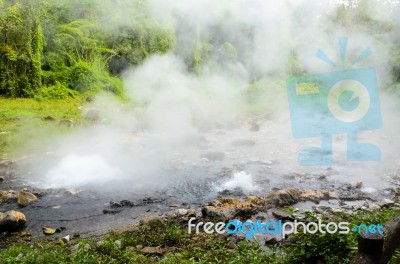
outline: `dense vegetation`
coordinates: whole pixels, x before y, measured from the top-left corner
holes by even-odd
[[[104,30],[104,23],[94,5],[96,1],[88,1],[11,0],[0,0],[0,95],[11,97],[64,98],[77,96],[77,94],[90,95],[102,90],[109,91],[118,95],[122,95],[122,84],[118,76],[128,65],[135,65],[141,62],[148,56],[154,53],[166,53],[174,46],[175,36],[172,30],[146,17],[137,18],[131,25],[121,26],[117,29]],[[133,1],[132,16],[144,13],[146,6],[140,1]]]
[[[59,99],[72,98],[82,95],[86,97],[94,94],[99,91],[108,91],[123,97],[123,90],[120,75],[127,67],[137,65],[152,54],[169,52],[176,48],[184,56],[189,70],[198,72],[202,64],[210,60],[219,60],[215,64],[225,61],[238,61],[247,67],[251,66],[246,55],[251,47],[251,30],[238,22],[233,25],[211,25],[208,40],[204,40],[197,36],[189,51],[184,52],[184,44],[177,42],[176,31],[150,17],[148,1],[138,0],[131,1],[130,5],[123,15],[117,14],[104,17],[104,10],[99,9],[99,1],[89,0],[54,1],[50,0],[0,0],[0,95],[10,97],[27,97]],[[383,42],[387,42],[382,34],[395,31],[390,22],[378,21],[370,17],[368,7],[361,7],[352,13],[340,8],[329,19],[336,24],[348,28],[369,28],[368,32]],[[384,43],[390,51],[392,79],[387,86],[396,87],[400,77],[399,55],[400,49],[398,43]],[[303,70],[296,60],[297,53],[293,52],[288,59],[287,73],[301,73]],[[239,29],[229,38],[220,33],[229,31],[227,27]],[[118,5],[119,1],[105,1],[103,6],[108,4],[111,8]],[[250,79],[256,83],[260,73],[255,73]],[[178,21],[181,27],[185,27],[185,21]],[[236,38],[242,40],[237,43]]]

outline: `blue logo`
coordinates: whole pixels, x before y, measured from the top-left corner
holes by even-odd
[[[334,134],[347,133],[347,161],[377,161],[381,159],[381,152],[378,146],[368,143],[360,143],[357,139],[358,132],[382,128],[382,123],[379,100],[376,72],[374,68],[359,68],[357,69],[346,69],[330,72],[290,77],[287,81],[287,87],[293,137],[299,138],[321,137],[322,142],[321,147],[305,148],[299,154],[299,164],[307,166],[332,166],[332,138]],[[346,54],[347,38],[341,37],[339,41],[342,65],[344,65]],[[372,55],[372,50],[368,47],[350,64],[353,65]],[[319,49],[315,56],[334,67],[338,66]]]

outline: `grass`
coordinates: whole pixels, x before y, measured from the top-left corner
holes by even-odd
[[[42,147],[52,138],[61,133],[65,133],[71,130],[68,124],[77,124],[82,122],[81,112],[79,108],[80,101],[74,100],[67,101],[63,100],[43,100],[39,101],[34,99],[16,98],[18,99],[0,98],[0,157],[19,155],[22,151],[27,152],[34,151]],[[39,146],[36,142],[41,142]]]
[[[123,232],[110,234],[102,238],[74,239],[69,244],[63,244],[56,240],[52,241],[20,242],[0,251],[0,263],[161,263],[165,264],[182,263],[279,263],[283,264],[296,263],[348,263],[355,251],[356,240],[357,236],[351,233],[347,235],[298,234],[294,235],[295,241],[291,246],[283,247],[280,253],[275,246],[264,250],[257,242],[238,239],[232,245],[232,236],[200,233],[201,234],[188,234],[186,223],[176,220],[164,221],[155,219]],[[368,211],[358,211],[351,215],[337,214],[330,221],[347,221],[357,225],[361,223],[384,223],[400,212],[398,209]],[[158,246],[165,250],[162,254],[147,254],[140,251],[144,247],[156,247]],[[390,263],[400,263],[400,255],[397,251]],[[310,218],[315,217],[314,213],[310,213]]]

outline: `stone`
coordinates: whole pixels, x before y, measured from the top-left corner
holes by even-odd
[[[186,209],[178,209],[177,212],[178,215],[183,216],[187,214],[188,212],[188,210]]]
[[[280,210],[275,210],[272,212],[273,216],[274,216],[279,220],[286,221],[284,220],[293,221],[295,220],[293,216],[290,214],[284,211]]]
[[[233,212],[230,210],[225,208],[219,207],[209,206],[205,206],[201,209],[202,215],[205,219],[206,218],[217,221],[223,221],[234,218],[233,217]]]
[[[265,243],[266,246],[278,245],[279,243],[279,241],[274,237],[268,237],[270,238],[266,238]]]
[[[0,191],[0,204],[8,203],[17,201],[17,193],[15,191],[11,190],[7,191]]]
[[[77,193],[78,192],[74,189],[66,189],[64,192],[65,195],[70,196],[75,196]]]
[[[18,192],[18,205],[21,207],[25,207],[31,204],[36,202],[38,199],[36,196],[28,191],[22,191]]]
[[[166,249],[159,247],[161,246],[158,246],[154,247],[145,247],[141,249],[141,252],[144,254],[150,254],[161,255],[165,253],[166,251]]]
[[[373,203],[369,205],[369,208],[372,210],[377,210],[381,209],[380,205],[376,204],[377,203]]]
[[[21,229],[25,226],[26,222],[26,218],[24,214],[18,211],[13,210],[2,213],[0,211],[0,232],[3,232],[8,231],[6,232],[16,231]]]
[[[395,204],[395,202],[389,199],[384,199],[381,204],[382,209],[383,207],[388,208],[393,207]]]
[[[268,194],[266,198],[266,202],[267,206],[272,207],[280,207],[292,205],[298,202],[300,198],[301,193],[299,189],[295,188],[289,188],[291,189],[287,189],[274,191]]]
[[[2,176],[0,176],[0,182],[1,184],[4,180],[4,177]]]
[[[112,215],[120,213],[122,210],[105,209],[103,210],[103,214],[110,214]]]
[[[354,185],[355,188],[357,189],[361,189],[363,186],[363,182],[361,181],[357,181]]]
[[[56,229],[45,227],[43,229],[43,234],[48,235],[52,235],[56,233]]]

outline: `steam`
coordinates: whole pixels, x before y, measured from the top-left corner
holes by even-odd
[[[399,7],[385,4],[378,1],[368,1],[368,14],[378,22],[391,24],[394,29],[388,32],[365,25],[353,27],[351,20],[356,18],[360,7],[343,6],[335,1],[314,4],[309,1],[264,1],[260,0],[216,1],[172,1],[150,0],[148,16],[174,29],[178,40],[173,51],[168,54],[151,56],[141,65],[127,69],[123,76],[125,89],[136,106],[123,105],[104,95],[100,95],[90,107],[99,111],[100,121],[95,127],[83,129],[70,137],[64,137],[57,143],[55,160],[37,167],[36,175],[44,175],[46,186],[102,187],[114,189],[125,187],[131,190],[159,188],[180,183],[188,174],[171,173],[170,169],[186,167],[195,170],[200,166],[204,152],[218,151],[226,155],[225,161],[205,161],[204,170],[213,164],[222,167],[240,164],[250,156],[258,155],[259,159],[282,159],[279,172],[291,172],[299,170],[296,159],[296,152],[303,143],[292,139],[284,79],[289,75],[310,72],[316,73],[336,70],[314,57],[315,51],[321,49],[337,62],[341,61],[337,42],[338,37],[347,36],[349,40],[348,58],[353,59],[369,45],[375,54],[358,67],[371,65],[377,68],[380,79],[380,85],[383,89],[390,84],[391,80],[387,62],[389,56],[385,41],[399,38],[399,21],[395,12]],[[399,156],[394,148],[400,141],[392,135],[398,128],[397,115],[399,103],[386,96],[381,96],[382,113],[389,122],[384,123],[386,139],[376,136],[371,139],[381,143],[385,155],[382,165],[373,164],[359,169],[345,168],[356,177],[363,175],[363,180],[380,181],[374,177],[375,173],[380,173]],[[126,0],[114,5],[101,2],[98,7],[103,15],[104,30],[113,31],[124,25],[130,25],[136,21],[131,1]],[[275,110],[274,116],[257,137],[247,130],[232,130],[220,131],[219,127],[234,123],[244,126],[254,104],[260,107],[259,116]],[[222,184],[221,188],[232,188],[241,187],[247,192],[259,190],[252,175],[243,172],[235,173],[232,179]],[[190,71],[188,63],[197,50],[205,50],[204,43],[211,43],[213,47],[197,72]],[[232,147],[231,142],[243,138],[259,141],[256,149],[239,149]],[[261,88],[254,101],[248,101],[247,92],[251,84],[257,84]],[[346,12],[348,21],[335,21],[335,12]],[[387,139],[396,142],[388,144]],[[227,134],[219,136],[218,132]]]

